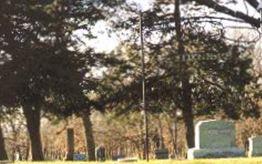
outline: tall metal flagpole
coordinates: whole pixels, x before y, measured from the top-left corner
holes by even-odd
[[[143,114],[145,135],[144,138],[144,151],[146,160],[149,161],[149,147],[148,130],[148,121],[146,105],[146,100],[145,95],[146,97],[145,90],[145,65],[144,46],[143,29],[143,14],[140,10],[140,47],[141,58],[142,74],[142,106]]]

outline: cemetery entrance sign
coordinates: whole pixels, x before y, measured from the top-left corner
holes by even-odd
[[[235,142],[235,126],[233,122],[223,121],[209,120],[207,121],[199,121],[195,126],[195,148],[189,149],[188,152],[188,159],[201,158],[213,158],[232,157],[236,157],[242,156],[246,155],[244,149],[240,149],[236,147]]]

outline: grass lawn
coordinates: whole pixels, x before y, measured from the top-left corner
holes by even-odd
[[[237,158],[219,159],[212,159],[194,160],[152,160],[148,163],[151,164],[262,164],[262,157],[260,158]],[[71,162],[58,161],[50,162],[47,161],[43,162],[15,162],[18,163],[24,164],[29,163],[40,163],[38,164],[45,163],[51,163],[60,164],[64,163],[69,164],[71,163],[76,164],[92,164],[101,163],[99,162],[79,162],[81,161]],[[123,163],[125,162],[108,161],[106,162],[100,162],[103,164],[112,164],[119,163]],[[147,164],[147,162],[145,161],[140,161],[135,163],[142,164]]]

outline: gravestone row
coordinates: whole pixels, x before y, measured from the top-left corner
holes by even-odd
[[[187,157],[188,159],[205,158],[217,158],[238,157],[245,157],[245,150],[236,146],[235,127],[234,123],[229,121],[206,120],[204,121],[200,121],[195,124],[195,147],[188,150]],[[262,136],[253,136],[248,139],[248,157],[257,156],[262,156]],[[162,146],[163,147],[158,147],[155,151],[155,159],[168,159],[168,149]],[[99,146],[96,150],[96,157],[98,161],[105,161],[105,149],[103,146]],[[73,160],[86,160],[87,156],[84,154],[73,154]],[[119,160],[122,161],[129,161],[138,160],[135,158],[126,158],[120,157]]]
[[[236,146],[235,124],[230,121],[208,120],[204,121],[200,121],[195,124],[195,147],[188,150],[187,157],[188,159],[205,158],[217,158],[238,157],[245,157],[245,150]],[[257,136],[249,138],[249,148],[248,155],[249,157],[254,156],[262,156],[262,136]],[[162,146],[160,148],[158,145],[155,151],[155,159],[168,159],[169,155],[168,150]],[[96,156],[98,161],[105,161],[105,147],[98,147],[96,150]],[[136,158],[117,158],[121,161],[130,161],[137,160]]]

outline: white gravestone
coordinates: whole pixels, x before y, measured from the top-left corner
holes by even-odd
[[[249,146],[248,155],[249,157],[256,156],[262,156],[262,136],[253,136],[255,137],[251,137],[247,140],[249,141]]]
[[[233,122],[221,121],[212,120],[209,120],[205,121],[199,121],[195,126],[195,147],[191,149],[188,150],[188,159],[201,158],[213,158],[232,157],[236,157],[242,156],[246,155],[244,149],[240,149],[236,147],[235,142],[235,126]]]

